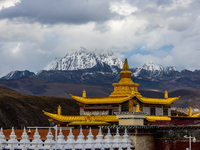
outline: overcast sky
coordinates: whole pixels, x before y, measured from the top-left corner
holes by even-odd
[[[35,0],[0,0],[0,77],[14,70],[28,70],[36,72],[42,69],[56,57],[64,57],[69,51],[78,50],[83,47],[91,51],[96,50],[110,50],[117,53],[120,58],[128,57],[130,67],[140,67],[146,62],[150,60],[157,64],[165,66],[175,66],[178,70],[187,69],[191,70],[200,69],[200,0],[112,0]]]

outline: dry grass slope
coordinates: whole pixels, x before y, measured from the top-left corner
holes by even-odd
[[[0,127],[7,128],[15,127],[18,128],[22,128],[25,126],[49,126],[48,118],[42,113],[42,109],[49,112],[56,113],[58,104],[59,105],[63,108],[62,112],[66,115],[78,115],[79,113],[79,107],[74,100],[66,98],[51,97],[43,96],[24,95],[17,92],[8,88],[0,86]]]

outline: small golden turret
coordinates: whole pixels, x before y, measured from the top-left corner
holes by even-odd
[[[164,96],[165,99],[169,98],[168,93],[167,89],[166,91],[165,89]]]
[[[87,94],[86,90],[84,89],[82,92],[82,97],[86,98]]]
[[[57,114],[59,115],[63,114],[61,112],[62,107],[59,105],[57,109]]]
[[[193,114],[193,110],[191,106],[189,107],[188,116],[192,116]]]

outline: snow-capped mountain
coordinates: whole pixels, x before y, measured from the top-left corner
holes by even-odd
[[[155,78],[163,78],[173,76],[173,72],[174,73],[178,72],[176,68],[177,67],[171,66],[165,68],[161,65],[155,64],[151,61],[146,62],[141,68],[133,68],[133,76],[138,77]]]
[[[120,68],[122,67],[122,62],[119,58],[115,56],[113,52],[102,52],[98,51],[92,52],[87,51],[86,49],[82,47],[79,51],[76,51],[68,53],[65,57],[61,58],[57,58],[54,60],[43,69],[44,70],[79,70],[91,68],[95,67],[95,66],[100,64],[100,65],[104,66],[104,64],[108,65],[109,66],[113,69],[113,73],[115,71],[114,66]]]
[[[23,71],[12,71],[6,75],[1,78],[1,79],[5,80],[16,79],[24,77],[31,77],[35,75],[35,73],[33,72],[31,72],[27,70]]]

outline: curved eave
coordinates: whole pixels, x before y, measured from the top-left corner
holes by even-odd
[[[151,122],[158,121],[170,121],[171,119],[171,117],[165,116],[146,116],[146,120],[147,120]]]
[[[85,116],[66,116],[55,114],[49,113],[43,110],[43,113],[50,118],[51,118],[57,121],[61,122],[65,122],[80,121],[85,121]]]
[[[71,122],[67,125],[112,125],[110,123],[104,122]]]
[[[200,117],[200,113],[198,113],[191,116],[192,117],[196,117],[196,118]]]
[[[132,98],[130,97],[121,97],[117,98],[113,97],[112,99],[112,97],[102,98],[90,98],[80,97],[72,95],[70,95],[72,98],[79,102],[86,104],[107,104],[118,103],[122,103],[130,99]]]
[[[144,97],[136,96],[138,99],[139,100],[143,103],[150,104],[158,104],[167,105],[171,105],[177,100],[181,97],[180,96],[178,97],[169,98],[165,99],[153,98],[148,98]]]
[[[43,113],[50,118],[60,122],[117,122],[118,120],[115,115],[95,116],[66,116],[55,114],[49,113],[43,110]]]

